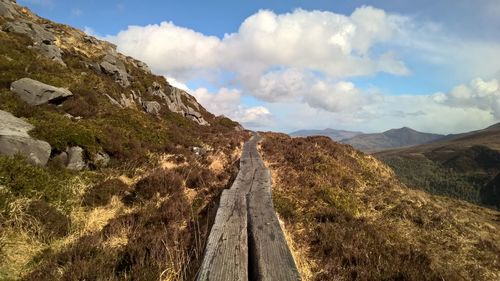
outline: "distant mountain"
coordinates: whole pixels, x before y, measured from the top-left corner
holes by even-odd
[[[417,131],[407,127],[404,127],[399,129],[392,129],[382,133],[363,134],[355,136],[351,138],[342,140],[342,143],[351,145],[359,150],[370,153],[389,149],[412,146],[432,142],[445,137],[444,135],[425,133]]]
[[[407,148],[396,149],[378,152],[375,156],[391,166],[401,180],[411,187],[421,188],[431,193],[459,198],[479,204],[500,208],[500,123],[484,129],[456,135],[449,135],[442,139],[434,142]]]
[[[297,137],[318,136],[326,136],[331,138],[332,140],[339,141],[346,139],[347,139],[363,134],[362,132],[352,131],[341,130],[337,130],[329,128],[322,130],[301,130],[290,133],[289,135],[293,137]]]

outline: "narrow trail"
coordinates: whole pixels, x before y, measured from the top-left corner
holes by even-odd
[[[245,143],[240,160],[240,170],[231,188],[223,191],[213,227],[209,236],[204,258],[197,279],[201,281],[210,280],[239,280],[262,281],[301,280],[297,269],[281,228],[272,203],[272,185],[270,172],[266,167],[257,149],[257,144],[261,139],[259,135],[255,134],[250,140]]]

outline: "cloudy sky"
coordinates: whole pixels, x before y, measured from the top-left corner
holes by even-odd
[[[407,126],[423,131],[442,133],[455,133],[482,128],[500,121],[500,0],[363,0],[327,0],[177,1],[17,0],[42,16],[83,29],[87,32],[116,43],[119,51],[147,62],[156,74],[164,75],[173,84],[189,91],[210,111],[230,117],[252,129],[288,132],[305,128],[333,128],[372,132]]]

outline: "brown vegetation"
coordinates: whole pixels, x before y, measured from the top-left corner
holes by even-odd
[[[500,276],[500,263],[498,256],[500,248],[500,213],[456,200],[428,195],[422,192],[407,189],[396,180],[392,171],[374,158],[323,137],[293,138],[281,134],[265,133],[261,148],[264,158],[273,174],[273,192],[275,208],[285,222],[285,227],[300,258],[307,260],[301,269],[305,280],[497,280]]]

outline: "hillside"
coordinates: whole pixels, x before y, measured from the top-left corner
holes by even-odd
[[[443,135],[425,133],[419,132],[407,127],[404,127],[399,129],[392,129],[382,133],[364,134],[347,139],[342,140],[342,143],[351,145],[357,149],[365,152],[370,153],[393,148],[412,146],[432,142],[444,137]]]
[[[319,136],[326,136],[331,138],[332,140],[339,141],[357,136],[363,134],[362,132],[351,131],[341,130],[337,130],[329,128],[322,130],[301,130],[290,133],[289,135],[295,137]]]
[[[217,117],[207,111],[189,94],[168,84],[163,77],[152,74],[146,64],[116,52],[116,47],[73,28],[41,18],[10,0],[0,0],[0,280],[158,280],[187,280],[196,272],[213,215],[214,201],[235,175],[235,165],[242,143],[249,136],[238,124],[224,117]]]
[[[500,214],[496,211],[483,208],[461,201],[432,195],[407,188],[398,181],[392,170],[371,156],[359,152],[348,146],[336,143],[325,137],[291,138],[282,134],[266,133],[260,148],[266,164],[271,169],[273,178],[273,200],[287,233],[304,280],[498,280],[500,276],[500,264],[497,256],[500,251]]]
[[[492,188],[495,186],[494,179],[500,172],[500,125],[496,124],[485,129],[447,137],[440,141],[408,148],[384,151],[374,154],[379,158],[391,166],[402,181],[410,187],[421,188],[432,193],[451,196],[475,203],[500,208],[498,189]]]

